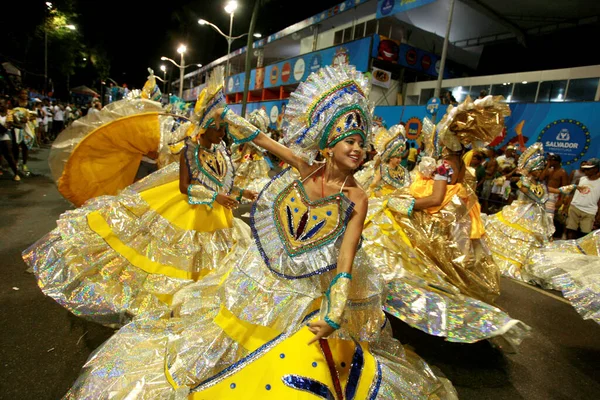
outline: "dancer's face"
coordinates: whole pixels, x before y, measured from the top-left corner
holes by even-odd
[[[218,144],[221,142],[225,135],[225,131],[224,127],[222,127],[218,129],[214,128],[207,128],[207,129],[203,136],[212,144]]]
[[[400,157],[391,157],[388,162],[388,165],[393,168],[397,167],[400,163],[401,160]]]
[[[333,153],[333,159],[337,164],[340,167],[354,170],[358,168],[364,157],[365,152],[364,145],[364,141],[358,133],[347,137],[334,145],[332,149]]]

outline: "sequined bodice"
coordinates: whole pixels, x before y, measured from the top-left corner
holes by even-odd
[[[188,140],[185,150],[186,161],[191,181],[194,183],[199,183],[215,191],[229,193],[233,187],[234,170],[233,165],[222,144],[216,145],[211,149],[207,149],[195,142]]]
[[[382,180],[387,184],[397,189],[401,189],[402,188],[410,185],[410,177],[409,173],[405,168],[399,165],[391,169],[386,163],[382,163],[380,167],[380,172]]]
[[[265,263],[270,270],[278,275],[290,279],[299,279],[335,269],[337,258],[336,241],[342,238],[354,205],[342,192],[337,194],[313,201],[309,199],[301,181],[293,179],[289,170],[285,171],[271,181],[262,191],[252,211],[251,222],[254,239]]]

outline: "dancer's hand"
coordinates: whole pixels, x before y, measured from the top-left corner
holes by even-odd
[[[218,193],[216,197],[215,201],[220,204],[226,208],[231,209],[237,208],[239,205],[238,201],[237,201],[233,198],[221,193]]]
[[[244,190],[242,196],[246,199],[250,200],[251,201],[255,201],[258,195],[258,193],[253,191],[248,190]]]
[[[319,321],[308,323],[308,329],[316,336],[309,341],[308,345],[312,344],[320,339],[327,337],[332,334],[336,330],[323,320],[317,320]]]

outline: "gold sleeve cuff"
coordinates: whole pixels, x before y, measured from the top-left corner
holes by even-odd
[[[342,321],[342,317],[348,297],[351,279],[351,274],[347,273],[340,273],[335,276],[325,294],[327,303],[327,312],[324,319],[329,325],[335,329],[339,329]]]
[[[222,120],[227,124],[226,130],[228,135],[233,139],[236,144],[242,144],[253,140],[260,132],[260,130],[245,119],[226,108],[222,116]]]
[[[188,203],[195,205],[208,205],[211,207],[218,193],[202,185],[194,184],[188,185]]]
[[[413,212],[414,205],[416,201],[413,197],[393,197],[388,200],[387,205],[389,209],[404,216],[411,217]]]

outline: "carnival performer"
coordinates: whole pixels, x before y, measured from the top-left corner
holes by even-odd
[[[172,295],[180,288],[227,264],[225,260],[248,247],[250,238],[248,226],[233,217],[231,210],[236,207],[243,196],[251,200],[257,194],[233,187],[233,166],[221,141],[225,134],[225,127],[209,117],[211,109],[222,102],[222,91],[211,83],[199,97],[196,109],[198,123],[193,135],[188,139],[179,163],[173,163],[126,188],[118,196],[100,196],[89,201],[80,208],[68,211],[61,215],[55,229],[23,252],[23,259],[34,271],[39,285],[43,292],[76,315],[109,326],[118,326],[128,322],[135,315],[153,313],[158,316],[169,312]]]
[[[185,145],[185,138],[194,132],[195,124],[189,120],[164,109],[159,101],[161,94],[151,68],[150,74],[142,90],[132,90],[125,99],[110,103],[99,111],[79,119],[63,130],[53,142],[49,158],[49,163],[53,178],[61,195],[78,207],[90,199],[104,195],[115,195],[133,183],[143,157],[158,154],[158,166],[163,167],[179,160],[179,155]],[[195,120],[200,113],[196,113]]]
[[[241,187],[255,191],[260,191],[270,180],[269,173],[270,169],[262,150],[251,142],[241,144],[232,146],[232,160],[236,168],[235,171],[234,186]],[[269,123],[269,118],[263,108],[252,112],[248,117],[248,122],[255,126],[262,132],[266,134]]]
[[[241,398],[282,399],[334,398],[361,399],[455,399],[455,392],[444,380],[436,377],[425,363],[393,339],[381,308],[385,295],[383,282],[358,245],[367,208],[367,197],[351,176],[362,160],[372,112],[368,100],[368,80],[352,67],[327,67],[309,76],[291,96],[285,117],[285,135],[290,148],[277,143],[225,108],[217,108],[215,116],[222,115],[235,142],[241,143],[251,140],[297,169],[302,179],[295,179],[287,169],[272,180],[262,191],[253,207],[251,219],[254,243],[240,260],[220,276],[215,274],[188,286],[175,295],[173,317],[160,320],[136,319],[113,336],[89,360],[66,398],[104,398],[108,397],[218,399]],[[325,155],[326,163],[313,163],[319,150]]]
[[[363,246],[388,283],[389,291],[385,310],[412,326],[430,334],[444,337],[450,341],[469,343],[484,339],[498,338],[498,344],[506,344],[509,350],[518,345],[529,328],[492,305],[499,292],[499,274],[482,239],[484,231],[476,195],[465,182],[467,171],[463,156],[466,150],[464,145],[492,140],[502,128],[503,117],[508,111],[506,106],[491,97],[473,102],[468,99],[460,106],[450,108],[440,125],[439,139],[443,145],[440,164],[430,157],[424,157],[418,167],[412,183],[406,180],[398,181],[385,192],[374,192],[369,201],[369,210],[365,225]],[[401,134],[392,138],[383,136],[374,142],[384,144],[383,157],[400,149],[404,139]],[[466,120],[471,120],[469,127],[459,124]]]
[[[406,144],[406,140],[404,134],[404,127],[401,125],[393,125],[388,131],[385,127],[379,126],[374,126],[374,147],[378,154],[375,158],[364,165],[363,169],[355,174],[356,179],[367,192],[370,196],[375,191],[382,191],[388,194],[396,189],[404,187],[410,183],[410,175],[407,169],[400,164],[402,155],[405,150]],[[398,139],[392,142],[393,137]]]
[[[517,200],[505,207],[499,212],[489,217],[486,222],[486,239],[492,251],[494,260],[499,267],[502,274],[518,280],[528,280],[522,276],[522,267],[527,264],[529,258],[534,250],[544,247],[550,242],[555,229],[552,218],[545,209],[545,204],[548,200],[550,193],[567,194],[575,190],[586,190],[583,186],[570,185],[559,188],[548,188],[540,179],[542,172],[545,168],[546,162],[542,143],[534,143],[518,159],[517,171],[522,175],[517,184],[519,191]]]

